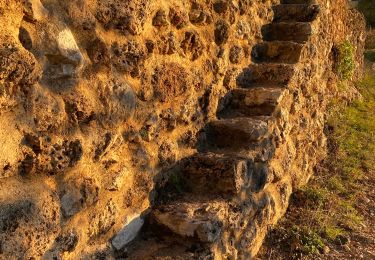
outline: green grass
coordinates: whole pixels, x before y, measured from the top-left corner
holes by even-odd
[[[354,48],[352,44],[348,41],[344,42],[338,46],[338,62],[337,71],[339,76],[341,80],[348,80],[352,78],[354,72],[355,66],[354,52]]]
[[[300,254],[311,255],[321,253],[325,245],[345,243],[353,230],[358,229],[363,220],[356,208],[358,198],[361,191],[361,182],[368,173],[375,170],[375,76],[367,76],[356,85],[363,97],[346,107],[341,105],[342,102],[332,102],[331,111],[327,124],[327,135],[329,142],[329,153],[323,168],[308,185],[295,193],[292,199],[287,218],[283,220],[274,232],[279,242],[287,245],[284,249],[293,257],[300,258]]]
[[[291,233],[294,239],[298,238],[300,245],[296,248],[301,252],[306,255],[318,254],[323,251],[324,243],[322,239],[322,238],[308,227],[304,226],[303,227],[299,226],[294,226],[291,231]]]

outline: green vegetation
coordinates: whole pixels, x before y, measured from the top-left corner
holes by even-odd
[[[359,2],[358,9],[365,15],[367,22],[367,24],[370,26],[375,26],[375,1],[371,0],[362,0]]]
[[[316,233],[310,229],[306,227],[302,227],[294,226],[291,231],[291,233],[293,237],[298,239],[300,243],[300,248],[298,248],[301,252],[307,255],[316,254],[317,254],[322,251],[324,247],[324,243],[321,237]]]
[[[345,108],[338,102],[333,102],[331,114],[328,121],[327,132],[329,143],[329,154],[324,166],[308,186],[296,192],[293,196],[287,219],[283,220],[273,233],[278,237],[277,241],[284,241],[285,251],[290,253],[297,258],[306,255],[321,253],[326,245],[335,244],[346,244],[350,233],[360,227],[362,218],[356,209],[357,201],[361,191],[362,184],[367,173],[375,170],[375,119],[374,115],[375,107],[375,76],[367,76],[356,85],[363,97]]]
[[[354,48],[352,44],[348,41],[344,41],[341,45],[338,46],[338,65],[337,69],[339,76],[342,80],[348,80],[352,78],[354,71],[355,67],[354,54]]]

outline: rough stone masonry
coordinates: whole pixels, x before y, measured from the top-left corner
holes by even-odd
[[[326,146],[323,130],[327,104],[337,96],[351,97],[355,94],[351,88],[344,92],[338,88],[339,78],[336,72],[338,45],[348,39],[355,47],[356,71],[352,81],[361,77],[364,37],[364,19],[343,0],[263,0],[170,0],[166,1],[144,0],[75,0],[69,1],[47,0],[0,0],[0,259],[250,259],[255,256],[267,231],[285,213],[289,197],[295,188],[305,184],[313,173],[315,164],[324,158]]]

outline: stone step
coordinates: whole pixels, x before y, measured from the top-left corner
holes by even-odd
[[[270,42],[263,42],[258,44],[253,48],[252,53],[252,57],[253,61],[257,62],[274,63],[283,63],[294,64],[299,62],[302,53],[303,45],[294,42],[286,41],[274,41]]]
[[[293,65],[287,64],[274,64],[262,63],[260,64],[251,64],[248,68],[244,69],[242,73],[237,77],[237,83],[238,87],[247,88],[258,87],[262,86],[263,87],[271,86],[285,88],[293,76],[295,69]]]
[[[286,4],[282,4],[273,7],[274,15],[274,22],[310,22],[314,21],[319,13],[320,9],[319,5],[294,4],[292,4],[284,5]]]
[[[256,118],[251,118],[241,117],[239,118],[235,118],[223,119],[211,122],[207,126],[205,130],[205,144],[208,150],[216,151],[218,149],[241,150],[245,150],[249,149],[250,145],[260,141],[267,136],[269,130],[268,127],[268,117]]]
[[[237,194],[245,187],[249,184],[249,179],[253,169],[253,164],[252,160],[235,156],[229,156],[212,153],[199,153],[197,154],[182,160],[181,165],[181,169],[178,174],[179,179],[190,193],[197,194],[217,195],[233,194]]]
[[[277,88],[269,87],[268,88],[262,87],[254,87],[256,88],[244,89],[235,89],[225,96],[220,102],[218,114],[218,118],[241,117],[264,116],[271,116],[275,110],[281,99],[284,89],[275,87]]]
[[[291,41],[299,43],[303,43],[307,42],[312,33],[312,28],[310,23],[302,22],[281,22],[275,23],[268,24],[262,27],[262,33],[264,41]]]
[[[317,1],[315,0],[282,0],[281,3],[284,4],[304,4],[308,5],[317,4]]]
[[[187,240],[195,240],[204,243],[214,243],[220,238],[223,228],[223,221],[228,214],[228,202],[221,200],[216,200],[212,201],[175,201],[165,205],[156,206],[152,211],[150,215],[150,223],[158,225]]]

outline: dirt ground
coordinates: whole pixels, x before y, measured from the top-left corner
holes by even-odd
[[[318,255],[307,256],[297,255],[293,252],[286,252],[283,248],[285,241],[277,237],[276,233],[272,231],[267,238],[258,256],[259,259],[266,260],[303,259],[336,259],[363,259],[370,260],[375,259],[375,176],[375,172],[368,173],[368,178],[362,182],[363,187],[357,208],[357,209],[364,219],[361,228],[351,233],[349,241],[343,245],[337,244],[328,244],[325,253]],[[291,204],[286,215],[284,220],[289,218],[298,218],[298,206]],[[279,224],[283,225],[284,221]]]

